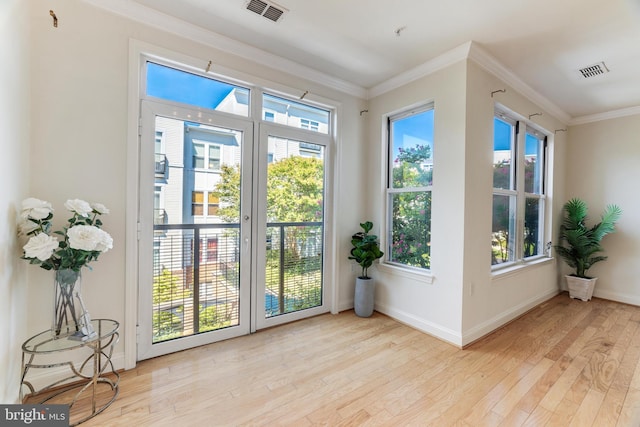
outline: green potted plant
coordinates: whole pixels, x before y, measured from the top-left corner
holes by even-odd
[[[615,231],[615,225],[623,211],[616,205],[608,205],[602,214],[600,222],[590,226],[586,224],[588,208],[586,202],[578,198],[572,198],[563,205],[563,217],[560,229],[559,240],[560,244],[555,247],[557,253],[567,264],[575,270],[573,274],[565,276],[571,297],[587,301],[591,299],[597,278],[587,276],[587,270],[592,267],[595,263],[606,260],[607,256],[602,255],[604,249],[601,244],[603,237]]]
[[[370,220],[359,224],[363,231],[357,233],[352,236],[351,241],[353,247],[348,258],[357,262],[362,267],[362,274],[357,277],[354,298],[354,309],[356,314],[360,317],[369,317],[373,313],[374,301],[374,282],[372,278],[368,276],[368,270],[373,264],[375,260],[380,258],[384,255],[379,247],[378,236],[369,233],[373,227],[373,223]]]

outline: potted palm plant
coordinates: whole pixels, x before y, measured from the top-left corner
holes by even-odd
[[[369,317],[373,313],[374,301],[374,282],[372,278],[368,276],[368,270],[373,264],[375,260],[381,258],[383,254],[379,247],[378,236],[369,233],[373,227],[372,221],[367,221],[359,225],[364,230],[353,235],[351,241],[353,248],[351,249],[349,259],[354,260],[361,266],[362,270],[361,276],[357,276],[354,299],[354,309],[356,314],[360,317]]]
[[[565,276],[571,297],[587,301],[591,299],[597,278],[587,276],[587,270],[592,267],[595,263],[606,260],[607,256],[602,255],[605,249],[600,245],[603,237],[615,231],[615,224],[621,216],[622,210],[616,205],[608,205],[602,214],[600,222],[588,227],[586,223],[588,209],[586,202],[578,198],[573,198],[566,202],[563,208],[563,218],[559,238],[560,244],[555,247],[557,254],[571,267],[576,270],[573,274]]]

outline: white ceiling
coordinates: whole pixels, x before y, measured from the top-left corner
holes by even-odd
[[[529,86],[573,118],[595,115],[640,106],[640,0],[351,0],[277,0],[277,5],[288,10],[277,24],[246,9],[247,0],[123,0],[160,12],[318,71],[361,88],[369,89],[470,41],[474,41]],[[610,72],[586,80],[578,70],[603,60]]]

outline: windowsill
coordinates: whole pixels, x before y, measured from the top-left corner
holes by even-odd
[[[501,279],[509,277],[518,273],[525,269],[529,269],[541,266],[552,263],[555,259],[552,257],[543,256],[530,261],[516,263],[511,265],[507,267],[501,268],[496,269],[491,271],[491,276],[493,280],[497,279]]]
[[[417,269],[407,268],[402,267],[386,263],[380,263],[376,264],[376,268],[385,273],[406,278],[416,282],[427,284],[432,284],[434,280],[434,276],[428,271],[418,271]]]

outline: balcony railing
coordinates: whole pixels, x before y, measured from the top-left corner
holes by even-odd
[[[168,171],[168,161],[166,155],[157,153],[155,155],[155,178],[167,179]]]
[[[164,224],[168,224],[168,217],[167,213],[165,209],[154,209],[154,225]]]
[[[241,303],[239,295],[240,261],[240,224],[175,224],[157,223],[154,227],[154,303],[154,342],[237,325],[239,321],[238,308]],[[297,223],[268,223],[266,241],[265,310],[266,318],[322,305],[322,260],[323,226],[321,222],[301,222]]]

